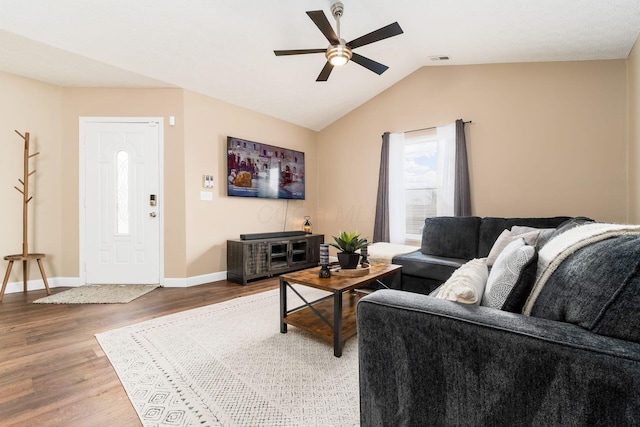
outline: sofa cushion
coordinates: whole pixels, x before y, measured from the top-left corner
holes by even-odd
[[[452,275],[454,271],[468,261],[468,259],[450,258],[423,254],[419,249],[411,253],[395,256],[392,260],[392,264],[402,265],[402,275],[416,276],[431,279],[437,280],[441,283],[445,281]]]
[[[539,228],[556,228],[571,217],[563,216],[561,217],[537,218],[505,218],[489,217],[483,218],[480,227],[478,241],[478,252],[476,257],[486,257],[500,234],[506,229],[510,229],[514,226],[525,226]]]
[[[442,285],[443,281],[410,275],[402,274],[401,284],[400,289],[405,291],[422,294],[429,294],[435,289]]]
[[[421,252],[426,255],[430,255],[468,260],[475,258],[478,250],[478,235],[481,219],[478,217],[434,217],[426,219],[423,231],[422,238]]]
[[[640,235],[624,235],[594,243],[578,250],[562,262],[550,277],[542,289],[531,310],[532,316],[576,324],[595,333],[631,341],[640,342],[640,276]]]
[[[522,237],[508,244],[498,257],[489,275],[481,305],[518,313],[521,312],[535,281],[538,257],[536,247],[527,244]]]
[[[488,268],[486,264],[486,259],[474,259],[466,263],[454,272],[450,278],[441,286],[439,291],[435,298],[439,298],[462,303],[479,305],[482,299],[485,287],[488,277]]]

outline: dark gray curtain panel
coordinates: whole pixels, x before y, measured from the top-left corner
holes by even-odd
[[[378,187],[374,225],[373,242],[390,242],[389,215],[389,142],[390,132],[385,132],[382,136],[382,144],[380,162],[380,167]]]
[[[456,121],[456,154],[455,177],[454,206],[454,216],[471,216],[470,188],[470,184],[465,133],[464,122],[461,118]]]

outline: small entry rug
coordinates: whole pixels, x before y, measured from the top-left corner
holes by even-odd
[[[279,332],[279,289],[257,294],[170,315],[95,335],[114,368],[144,426],[359,426],[359,401],[357,339],[353,337],[346,342],[341,359],[333,357],[333,346],[291,325],[286,335]],[[300,299],[289,293],[289,309]],[[303,294],[323,292],[300,287]]]
[[[78,287],[42,298],[34,301],[37,304],[96,304],[119,303],[127,303],[156,289],[160,285],[154,284],[150,285],[130,284],[91,284]]]

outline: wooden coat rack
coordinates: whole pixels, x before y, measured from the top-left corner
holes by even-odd
[[[23,267],[23,291],[27,292],[28,266],[28,261],[32,260],[36,260],[46,289],[47,295],[51,294],[42,262],[42,259],[45,258],[45,254],[37,253],[29,253],[28,246],[28,203],[33,199],[29,195],[29,187],[28,182],[29,176],[33,175],[36,171],[29,172],[29,159],[40,154],[39,152],[32,154],[29,153],[29,131],[23,135],[15,129],[15,131],[24,141],[23,174],[23,179],[18,179],[23,188],[21,189],[16,186],[14,188],[23,194],[23,232],[22,253],[4,256],[4,260],[10,261],[8,265],[0,293],[0,302],[2,301],[14,261],[22,261]]]

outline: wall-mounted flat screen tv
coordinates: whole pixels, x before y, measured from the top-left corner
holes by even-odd
[[[228,160],[227,175],[228,195],[232,196],[283,199],[305,199],[305,160],[303,152],[228,136],[227,141],[227,148]]]

